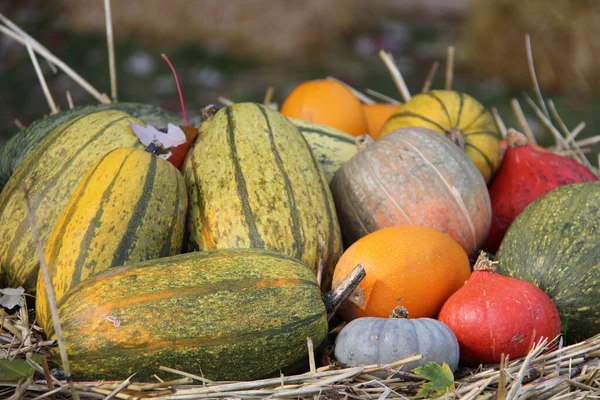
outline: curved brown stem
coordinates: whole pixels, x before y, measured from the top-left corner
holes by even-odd
[[[362,264],[358,264],[348,276],[342,281],[340,285],[328,292],[322,295],[322,299],[325,304],[328,316],[328,321],[333,316],[339,307],[355,290],[366,275],[366,273]]]
[[[463,134],[458,127],[454,127],[447,130],[447,134],[450,140],[456,144],[464,151],[465,149],[466,143],[465,138]]]

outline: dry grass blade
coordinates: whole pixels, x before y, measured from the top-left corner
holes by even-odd
[[[111,393],[106,396],[104,400],[109,400],[113,398],[127,387],[131,382],[131,378],[136,375],[134,374],[130,376],[115,388]]]
[[[373,97],[390,104],[401,104],[401,102],[393,98],[376,91],[368,88],[365,91]]]
[[[272,101],[274,93],[274,88],[271,86],[269,86],[266,91],[265,96],[263,102],[264,105],[270,105]]]
[[[573,128],[569,135],[566,139],[566,142],[569,143],[573,142],[580,133],[585,129],[586,125],[586,123],[582,121]]]
[[[491,111],[492,111],[492,115],[501,134],[503,138],[506,138],[507,130],[507,128],[498,111],[497,108],[493,107]]]
[[[29,40],[33,49],[39,54],[51,62],[65,73],[91,95],[97,99],[100,103],[109,104],[111,100],[104,94],[102,94],[78,74],[52,53],[38,42],[19,28],[20,33],[17,33],[9,29],[4,26],[0,25],[0,32],[13,39],[25,46],[27,45],[27,40]],[[0,14],[0,19],[8,26],[18,27],[1,13]]]
[[[109,59],[109,72],[110,76],[111,96],[112,100],[115,104],[117,101],[117,78],[115,62],[115,58],[114,41],[112,21],[110,0],[104,0],[105,17],[105,21],[107,42],[108,53]]]
[[[7,400],[18,400],[22,398],[25,394],[32,383],[33,381],[33,377],[30,377],[26,379],[22,379],[19,383],[15,391],[15,393]]]
[[[68,90],[66,90],[66,94],[67,102],[70,110],[74,108],[74,103],[71,94],[72,93]]]
[[[531,44],[531,39],[529,34],[526,34],[525,39],[528,65],[532,81],[533,87],[539,102],[540,106],[547,118],[550,117],[543,98],[537,78],[534,65],[532,49]]]
[[[41,70],[39,63],[29,40],[26,40],[26,46],[28,53],[30,57],[39,81],[42,87],[43,92],[47,102],[52,114],[58,113],[58,109],[51,94],[44,76]]]
[[[396,86],[404,101],[407,102],[411,99],[411,95],[407,87],[404,79],[396,64],[394,59],[392,55],[384,50],[379,50],[379,56],[390,73]]]
[[[527,102],[533,109],[535,113],[538,118],[546,127],[550,131],[554,137],[556,142],[556,146],[560,149],[568,149],[568,145],[557,128],[555,128],[549,118],[545,116],[543,112],[528,95],[525,94],[525,98]]]
[[[445,90],[452,90],[454,71],[454,59],[455,49],[453,46],[449,46],[447,50],[447,60],[446,64],[445,83]]]
[[[545,350],[548,341],[545,337],[544,339],[537,343],[528,354],[522,364],[517,377],[511,384],[511,388],[506,396],[506,400],[512,400],[517,398],[523,381],[529,369],[529,366],[534,359]]]
[[[72,381],[67,353],[57,308],[52,282],[46,262],[43,247],[38,230],[35,214],[31,205],[27,185],[27,181],[25,178],[21,186],[25,199],[27,215],[31,230],[34,238],[35,246],[40,262],[40,268],[44,281],[48,303],[59,348],[61,359],[67,382],[69,383],[72,395],[75,400],[79,400],[78,394],[72,385]]]
[[[296,397],[318,393],[334,389],[336,389],[327,386],[337,383],[345,381],[360,375],[363,371],[363,367],[353,367],[355,368],[350,368],[338,375],[320,380],[315,383],[308,385],[302,388],[289,390],[280,391],[272,396],[276,398],[285,397]]]
[[[511,105],[514,113],[524,134],[525,134],[529,142],[535,144],[537,143],[525,116],[523,112],[519,102],[517,99],[513,98],[511,101]]]
[[[219,103],[220,103],[225,106],[229,106],[235,103],[231,100],[227,98],[220,96],[218,98]]]
[[[183,385],[188,384],[193,382],[193,379],[188,377],[178,379],[169,381],[161,381],[156,383],[146,384],[131,384],[128,386],[128,390],[139,391],[146,391],[178,385]]]
[[[20,131],[21,130],[25,128],[25,126],[20,120],[16,119],[14,119],[13,122],[17,127]]]
[[[423,86],[422,91],[424,93],[429,91],[440,65],[440,61],[435,61],[430,68],[426,79]]]
[[[179,375],[193,379],[204,383],[207,384],[213,383],[213,381],[204,378],[200,376],[181,371],[167,367],[161,366],[158,368],[162,371],[173,373]]]
[[[356,89],[344,82],[336,78],[331,76],[327,76],[326,79],[329,80],[334,81],[341,84],[351,91],[362,103],[367,104],[373,104],[376,102],[375,101]]]

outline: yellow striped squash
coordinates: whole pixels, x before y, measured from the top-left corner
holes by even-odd
[[[257,249],[222,249],[212,251],[183,254],[110,269],[81,282],[59,302],[58,309],[73,377],[78,380],[123,379],[135,372],[138,380],[149,380],[163,366],[184,370],[214,380],[249,380],[308,370],[307,336],[311,339],[316,349],[322,348],[328,333],[327,313],[313,272],[299,261],[283,254]],[[55,347],[52,359],[61,362]],[[55,339],[54,331],[48,330],[48,338]]]
[[[401,128],[410,127],[424,127],[443,133],[463,149],[488,183],[499,167],[501,162],[500,136],[491,115],[482,104],[470,95],[454,91],[438,90],[433,90],[428,92],[420,93],[407,102],[392,115],[379,134],[378,139],[382,138],[391,132]]]
[[[183,176],[171,163],[141,149],[131,148],[120,148],[112,151],[99,160],[81,180],[59,218],[49,238],[45,251],[45,256],[57,302],[75,285],[94,274],[112,267],[179,254],[182,248],[187,198]],[[51,324],[43,275],[40,270],[37,282],[36,310],[38,323],[44,330]]]
[[[329,186],[320,166],[300,132],[289,120],[279,113],[262,105],[253,103],[237,103],[219,110],[212,119],[201,123],[198,137],[186,161],[184,171],[190,204],[187,225],[189,250],[205,250],[225,248],[261,248],[284,253],[301,260],[317,272],[320,240],[324,243],[324,266],[323,281],[325,287],[329,284],[335,264],[342,253],[341,235]]]
[[[39,261],[26,212],[24,194],[21,184],[26,183],[39,230],[41,243],[45,244],[61,213],[81,179],[93,164],[111,150],[121,147],[143,147],[131,129],[130,122],[141,123],[141,121],[120,111],[112,110],[104,110],[79,116],[58,127],[34,148],[23,160],[9,179],[0,196],[0,272],[2,287],[14,287],[23,286],[31,295],[35,292]]]
[[[321,165],[326,177],[328,183],[330,183],[334,175],[341,166],[353,156],[357,153],[357,147],[355,143],[355,137],[338,129],[321,124],[318,124],[299,119],[289,118],[304,136],[314,155]]]

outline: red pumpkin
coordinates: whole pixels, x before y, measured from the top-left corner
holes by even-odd
[[[587,181],[594,181],[598,179],[589,169],[572,159],[540,149],[539,146],[529,144],[524,135],[510,128],[507,134],[507,148],[500,168],[489,189],[492,208],[492,220],[490,232],[482,249],[489,253],[495,254],[508,228],[515,218],[533,201],[542,195],[560,186]]]
[[[471,366],[500,362],[502,353],[513,359],[526,355],[536,342],[544,337],[552,340],[560,334],[561,326],[558,311],[548,295],[532,283],[498,274],[489,259],[483,253],[478,260],[468,281],[446,301],[437,318],[447,325],[455,334],[459,343],[461,364]]]

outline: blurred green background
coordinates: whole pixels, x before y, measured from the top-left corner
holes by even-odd
[[[220,96],[236,101],[261,101],[269,85],[275,89],[274,101],[280,104],[294,87],[304,80],[334,76],[362,91],[369,88],[402,101],[378,53],[380,48],[392,52],[412,94],[420,91],[430,67],[436,61],[442,62],[432,86],[442,89],[444,82],[445,55],[448,46],[456,47],[454,89],[471,94],[488,107],[496,107],[507,124],[518,128],[510,103],[511,98],[518,98],[541,144],[550,145],[553,141],[524,100],[524,93],[534,96],[527,66],[524,33],[531,34],[537,73],[545,98],[553,100],[569,129],[584,120],[587,126],[579,138],[596,136],[600,128],[600,40],[600,1],[484,0],[245,0],[226,2],[211,0],[112,0],[119,100],[153,103],[180,116],[180,105],[171,71],[160,55],[165,52],[177,68],[189,116],[197,118],[205,105],[218,102]],[[17,24],[101,91],[110,94],[103,0],[5,0],[0,3],[0,12]],[[11,38],[0,35],[0,145],[19,131],[15,119],[26,125],[50,112],[26,49]],[[75,104],[91,104],[97,102],[61,71],[54,73],[48,63],[39,59],[53,96],[61,108],[67,108],[66,91],[70,91]],[[597,143],[587,155],[595,165],[600,147]]]

